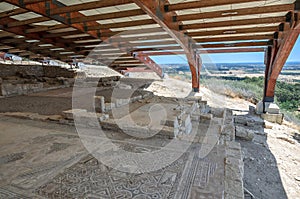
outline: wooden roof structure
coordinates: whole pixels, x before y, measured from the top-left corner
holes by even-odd
[[[16,54],[22,57],[27,57],[34,59],[49,57],[63,61],[69,61],[75,58],[80,59],[88,58],[104,62],[112,60],[109,66],[118,71],[128,67],[147,66],[162,76],[162,69],[149,57],[156,55],[185,54],[191,69],[193,88],[197,91],[199,84],[201,61],[200,53],[266,52],[266,98],[272,98],[276,81],[281,70],[299,34],[300,14],[299,15],[300,4],[299,0],[115,0],[111,1],[102,0],[0,0],[0,50]],[[101,52],[99,56],[94,48],[103,43],[96,51]],[[104,44],[108,41],[109,45]]]

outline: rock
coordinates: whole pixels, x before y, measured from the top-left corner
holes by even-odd
[[[271,122],[265,121],[264,128],[269,129],[273,129],[273,124]]]
[[[105,100],[103,96],[94,96],[95,102],[95,107],[96,111],[100,111],[100,113],[104,113],[105,111]]]
[[[109,115],[107,114],[97,114],[98,119],[102,122],[108,119],[109,119]]]
[[[82,109],[71,109],[73,110],[64,111],[63,110],[62,115],[65,119],[72,120],[74,119],[73,115],[76,114],[83,114],[87,112],[86,110]]]
[[[254,133],[255,134],[253,131],[240,126],[236,126],[236,136],[240,138],[245,140],[252,141],[254,137]]]
[[[284,114],[272,114],[266,113],[268,114],[262,114],[261,117],[265,120],[269,122],[276,123],[280,124],[280,126],[283,122]]]

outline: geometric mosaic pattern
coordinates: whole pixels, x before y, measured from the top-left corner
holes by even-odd
[[[0,188],[0,199],[28,199],[28,198],[15,193],[2,188]]]
[[[182,191],[181,198],[186,199],[189,197],[191,187],[194,186],[204,189],[213,175],[217,168],[217,164],[206,160],[201,160],[194,155],[190,168],[186,169],[186,165],[188,161],[189,153],[187,152],[182,155],[179,159],[167,167],[160,170],[149,173],[137,174],[125,173],[109,168],[90,155],[69,168],[65,169],[65,171],[37,189],[34,193],[46,198],[102,198],[107,199],[116,198],[155,199],[175,198],[176,193],[179,189],[181,179],[185,172],[187,172],[188,178]]]
[[[165,168],[155,172],[142,174],[135,174],[125,173],[109,168],[103,164],[99,163],[97,159],[92,158],[86,162],[80,162],[67,169],[63,173],[58,175],[54,179],[37,189],[36,193],[41,196],[48,198],[114,198],[159,199],[172,198],[175,193],[187,160],[187,155],[184,155],[171,165]]]

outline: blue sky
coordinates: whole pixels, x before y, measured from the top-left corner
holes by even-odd
[[[264,61],[264,54],[265,53],[262,52],[258,53],[236,53],[216,54],[210,54],[209,57],[213,63],[263,63]],[[156,56],[150,57],[159,64],[167,64],[171,63],[176,64],[185,64],[187,63],[186,59],[184,55],[174,55],[170,56]],[[288,60],[288,62],[300,62],[300,37],[299,37],[292,51]]]

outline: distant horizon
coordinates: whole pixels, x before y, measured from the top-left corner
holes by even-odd
[[[237,62],[230,62],[232,63],[227,62],[221,63],[222,62],[218,63],[214,63],[217,64],[264,64],[264,62],[239,62],[241,63]],[[162,63],[164,64],[160,64],[163,65],[187,65],[187,63]],[[288,61],[290,62],[286,62],[285,65],[289,64],[293,64],[297,63],[295,64],[300,64],[300,61]]]

